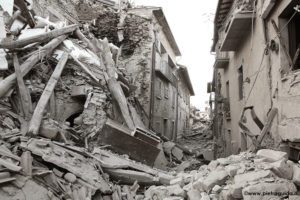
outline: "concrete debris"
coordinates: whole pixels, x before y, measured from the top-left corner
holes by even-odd
[[[146,199],[155,199],[155,195],[161,199],[169,197],[184,195],[190,200],[199,199],[220,199],[224,200],[247,199],[289,199],[289,197],[293,198],[299,194],[297,187],[297,179],[299,166],[291,161],[285,162],[294,167],[292,170],[295,178],[292,181],[289,173],[281,173],[280,176],[265,168],[272,168],[276,166],[281,166],[277,162],[266,160],[254,164],[253,160],[260,158],[260,155],[247,152],[243,152],[238,155],[234,155],[224,158],[212,161],[209,165],[202,165],[199,169],[188,172],[181,172],[177,174],[175,178],[171,182],[178,193],[183,189],[186,193],[175,194],[170,186],[151,186],[145,193]],[[179,181],[183,177],[189,177],[189,179],[185,179],[185,181]]]
[[[286,152],[277,151],[269,149],[262,149],[258,151],[257,154],[259,157],[267,159],[267,160],[273,162],[271,161],[276,161],[284,159],[288,159],[288,156]]]

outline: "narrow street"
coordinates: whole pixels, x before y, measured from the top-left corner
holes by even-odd
[[[210,50],[195,41],[193,52],[206,49],[214,59],[210,66],[203,66],[203,59],[211,60],[200,53],[196,65],[201,76],[195,81],[194,66],[185,61],[179,40],[175,40],[176,35],[171,26],[176,19],[169,19],[163,7],[152,5],[144,5],[128,0],[0,0],[0,200],[228,200],[300,200],[300,94],[299,90],[300,48],[300,4],[298,0],[217,0],[201,3],[202,7],[215,5],[215,12],[202,15],[213,28],[214,34],[201,40],[212,39]],[[211,81],[203,83],[204,69],[212,67]],[[184,19],[187,1],[177,17]],[[193,103],[200,95],[206,102]],[[185,38],[194,30],[191,25],[191,30],[184,30]],[[207,85],[205,92],[199,85]]]

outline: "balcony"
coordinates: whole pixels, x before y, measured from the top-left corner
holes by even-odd
[[[229,2],[227,8],[219,11],[222,12],[218,14],[217,24],[215,24],[218,28],[217,27],[218,35],[217,33],[218,42],[220,46],[220,51],[236,51],[245,38],[251,31],[251,26],[252,22],[255,18],[256,14],[255,13],[256,6],[255,5],[256,0],[235,0]]]
[[[245,37],[251,31],[252,18],[256,16],[252,14],[254,12],[244,11],[243,12],[239,12],[233,15],[231,19],[225,29],[224,38],[221,44],[220,50],[223,51],[236,51],[242,42]]]
[[[155,68],[155,70],[159,76],[163,78],[172,83],[174,80],[174,78],[172,74],[171,68],[168,63],[169,62],[163,61],[162,61],[160,65],[156,65]]]
[[[215,63],[214,64],[214,68],[219,69],[224,69],[228,66],[229,62],[230,58],[229,60],[229,56],[228,52],[217,52],[216,57]]]

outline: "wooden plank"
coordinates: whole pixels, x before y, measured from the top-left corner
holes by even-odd
[[[67,36],[66,35],[62,35],[52,40],[46,45],[40,49],[40,51],[34,54],[27,59],[20,67],[22,70],[22,76],[24,77],[33,67],[36,63],[40,61],[40,59],[51,54],[54,49],[64,40],[65,40]],[[10,89],[14,87],[16,80],[16,75],[17,74],[13,73],[0,82],[0,98],[4,96]]]
[[[32,163],[33,159],[31,155],[31,152],[29,151],[25,151],[21,156],[21,162],[22,170],[26,176],[32,176]]]
[[[22,168],[21,167],[16,165],[1,158],[0,159],[0,165],[3,166],[11,171],[17,172],[21,171]]]
[[[64,52],[57,65],[48,82],[41,96],[35,109],[29,125],[29,129],[27,134],[32,135],[37,135],[42,121],[44,111],[47,105],[55,87],[59,78],[60,78],[62,72],[67,62],[68,58],[68,53]]]
[[[109,174],[113,179],[123,182],[127,184],[132,184],[136,181],[138,181],[139,184],[144,185],[155,185],[159,184],[159,182],[158,177],[155,177],[146,173],[142,172],[135,171],[131,170],[117,169],[106,169],[105,172]]]
[[[267,120],[260,134],[257,139],[257,144],[253,146],[250,150],[253,151],[257,150],[261,144],[266,134],[270,131],[273,119],[274,119],[278,112],[278,109],[277,108],[273,108],[270,112],[267,118]]]
[[[260,145],[265,136],[269,131],[271,129],[271,125],[274,118],[277,114],[278,113],[278,109],[277,108],[273,108],[270,112],[267,118],[266,124],[265,124],[263,129],[262,129],[261,133],[258,138],[257,141],[258,141],[258,145]]]
[[[64,27],[60,29],[56,29],[52,31],[36,35],[22,39],[14,41],[6,39],[7,40],[2,40],[0,43],[0,48],[11,49],[20,48],[32,43],[39,42],[43,42],[60,36],[66,34],[73,32],[79,26],[75,25],[69,25],[71,26]]]
[[[21,99],[22,109],[24,113],[25,120],[29,120],[31,114],[33,109],[32,104],[31,97],[28,89],[25,85],[21,71],[21,69],[19,63],[18,58],[16,54],[13,55],[13,60],[15,71],[17,78],[17,82]]]
[[[103,50],[102,53],[102,59],[103,59],[108,77],[107,83],[112,96],[117,102],[124,120],[129,128],[132,130],[135,128],[134,124],[129,112],[127,99],[126,98],[120,85],[116,79],[115,76],[116,76],[115,65],[114,61],[113,61],[111,52],[109,47],[108,40],[105,38],[102,43]]]
[[[140,127],[138,128],[146,129],[145,125],[144,124],[141,119],[141,118],[134,107],[129,103],[128,104],[128,105],[133,121],[135,125],[135,127]]]

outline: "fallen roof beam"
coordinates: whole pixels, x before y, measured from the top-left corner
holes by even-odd
[[[43,42],[47,40],[50,40],[59,36],[70,33],[74,31],[75,31],[78,26],[79,25],[71,25],[60,29],[56,29],[52,31],[36,35],[26,38],[14,41],[8,39],[4,39],[0,41],[0,48],[9,49],[11,49],[20,48],[32,43],[39,42]]]
[[[39,130],[40,125],[42,121],[44,111],[47,105],[55,87],[67,62],[68,58],[68,53],[64,52],[57,65],[48,82],[43,92],[35,109],[29,125],[28,135],[37,135]]]
[[[41,59],[42,58],[51,54],[54,49],[63,41],[68,37],[66,35],[62,35],[52,40],[46,45],[40,49],[40,51],[33,55],[28,58],[20,67],[22,69],[22,73],[21,71],[23,77],[33,68],[35,64],[39,62]],[[16,75],[17,74],[13,73],[0,82],[0,98],[4,96],[11,88],[13,88],[16,82]]]

